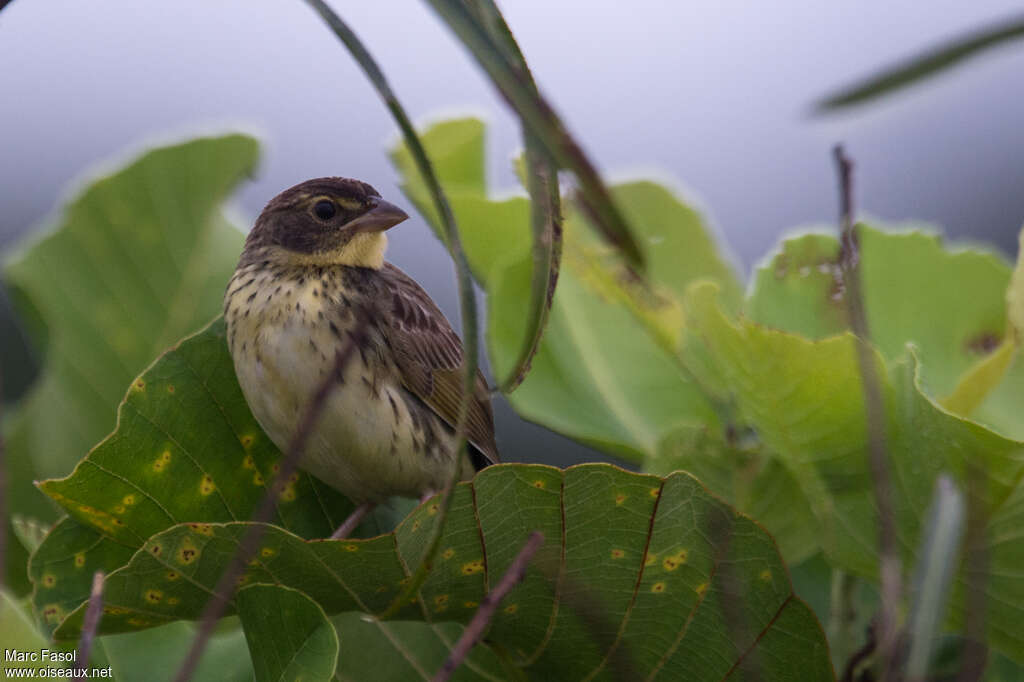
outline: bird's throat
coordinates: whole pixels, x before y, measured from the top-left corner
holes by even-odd
[[[379,270],[384,266],[384,257],[388,242],[386,234],[382,232],[364,232],[356,235],[343,246],[330,250],[304,254],[273,247],[268,253],[277,262],[282,262],[295,266],[312,266],[317,267],[340,266],[358,267]],[[254,261],[263,256],[259,255],[251,257]]]

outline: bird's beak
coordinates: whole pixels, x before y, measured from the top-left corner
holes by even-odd
[[[377,232],[386,230],[404,221],[409,217],[402,209],[391,203],[381,199],[376,206],[365,213],[350,221],[345,225],[345,229],[352,232]]]

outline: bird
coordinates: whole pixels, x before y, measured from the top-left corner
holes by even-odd
[[[343,537],[376,505],[395,495],[422,499],[445,488],[457,465],[461,481],[490,464],[499,462],[488,384],[478,369],[467,404],[466,447],[461,458],[456,456],[454,430],[464,390],[462,341],[432,299],[415,280],[384,259],[388,230],[409,217],[366,182],[340,177],[310,179],[278,194],[266,204],[248,235],[223,301],[228,345],[241,390],[260,427],[282,452],[286,451],[318,387],[335,371],[335,358],[347,344],[355,344],[323,404],[298,465],[346,496],[358,507],[333,537]]]

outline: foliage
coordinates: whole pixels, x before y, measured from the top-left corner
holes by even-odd
[[[739,516],[690,477],[678,473],[665,479],[629,473],[606,465],[582,466],[563,472],[543,466],[502,465],[457,488],[440,563],[402,616],[428,624],[378,622],[373,627],[344,615],[353,610],[380,612],[398,591],[423,552],[437,502],[424,504],[390,533],[369,540],[308,541],[329,534],[351,509],[350,503],[307,475],[296,476],[280,497],[272,524],[235,604],[261,680],[292,675],[281,662],[294,652],[293,664],[309,672],[353,665],[345,644],[365,652],[398,645],[404,662],[415,669],[444,656],[460,629],[530,531],[541,528],[549,539],[522,582],[505,601],[483,647],[478,647],[464,670],[497,675],[511,663],[533,676],[580,676],[591,668],[628,669],[693,668],[695,652],[718,651],[697,679],[712,679],[735,667],[773,680],[786,678],[780,662],[800,659],[830,678],[828,651],[813,613],[793,594],[785,568],[770,537],[746,517]],[[101,644],[124,668],[122,637],[145,636],[143,629],[197,617],[280,456],[256,425],[235,382],[220,320],[169,350],[132,382],[118,412],[117,427],[65,478],[46,481],[39,486],[71,515],[58,523],[32,556],[33,601],[46,629],[61,637],[75,637],[94,569],[107,572]],[[275,642],[277,659],[258,643],[284,621],[295,638]],[[237,650],[237,635],[216,641],[211,656]],[[637,186],[640,196],[664,200],[658,188]],[[115,259],[92,264],[97,270],[124,267]],[[610,260],[607,253],[592,266],[595,278]],[[340,632],[341,656],[332,633]],[[376,528],[392,527],[379,516]],[[277,604],[271,615],[262,603]]]
[[[751,294],[740,304],[737,287],[696,216],[677,201],[651,201],[650,193],[622,200],[651,249],[647,278],[636,277],[610,252],[596,256],[568,213],[563,271],[550,322],[530,376],[510,399],[520,414],[618,455],[641,455],[650,471],[665,472],[681,467],[697,472],[713,488],[767,525],[790,560],[799,561],[821,548],[833,566],[873,579],[877,571],[876,528],[865,442],[863,399],[837,264],[839,245],[833,236],[810,234],[786,241],[774,258],[757,272]],[[976,249],[948,251],[926,230],[891,233],[860,226],[861,274],[878,369],[886,389],[890,465],[897,481],[897,525],[908,571],[913,565],[935,476],[947,471],[980,509],[982,542],[992,565],[986,589],[989,643],[1017,658],[1024,646],[1012,623],[1019,621],[1024,585],[1011,568],[1024,558],[1024,547],[1005,530],[1020,524],[1024,454],[1019,416],[1023,385],[1016,333],[1008,333],[1007,300],[1019,301],[1019,275],[1010,286],[1010,269],[999,256]],[[526,257],[524,248],[525,212],[510,199],[499,202],[486,199],[479,124],[470,121],[441,124],[423,136],[443,178],[452,178],[453,207],[462,224],[487,226],[463,239],[470,265],[489,295],[488,344],[497,367],[510,345],[503,325],[516,324],[514,286],[503,287]],[[966,574],[960,570],[949,626],[963,619]],[[976,397],[961,404],[964,414],[951,413],[951,399],[966,392]],[[420,205],[421,191],[407,173],[405,190]],[[981,480],[970,480],[972,466],[981,470]]]
[[[47,356],[41,377],[4,430],[11,465],[11,509],[36,517],[53,519],[53,508],[31,488],[31,480],[65,474],[87,450],[113,428],[116,406],[129,382],[163,350],[210,319],[219,309],[223,286],[233,269],[243,236],[220,214],[220,205],[241,179],[254,171],[258,153],[257,141],[241,135],[204,139],[151,152],[116,173],[93,181],[68,203],[53,231],[5,263],[5,283],[14,290],[23,317],[44,320]]]
[[[396,525],[388,510],[371,517],[354,540],[323,541],[353,508],[350,502],[305,473],[289,482],[230,609],[237,616],[214,641],[198,675],[209,675],[228,660],[238,678],[356,677],[368,662],[382,660],[395,677],[432,674],[530,532],[541,529],[547,541],[459,673],[465,678],[581,678],[592,672],[628,678],[656,673],[699,680],[743,675],[763,679],[831,679],[829,652],[817,620],[792,587],[783,557],[795,564],[822,551],[829,567],[875,581],[877,558],[860,381],[836,268],[838,244],[830,235],[810,234],[789,239],[757,273],[747,295],[697,213],[668,189],[650,182],[630,182],[610,190],[635,231],[648,268],[640,275],[584,226],[584,218],[567,205],[562,269],[548,324],[530,373],[510,398],[521,414],[612,453],[634,458],[652,473],[636,474],[603,464],[566,469],[511,464],[492,467],[455,489],[438,563],[396,621],[378,619],[418,565],[439,516],[437,499],[423,503]],[[182,653],[198,617],[281,457],[250,415],[234,376],[221,320],[165,352],[132,381],[118,410],[116,428],[65,477],[39,484],[69,515],[57,523],[32,556],[33,603],[45,632],[65,639],[77,636],[93,570],[105,571],[101,651],[125,680],[140,675],[136,646],[155,646],[153,632],[166,632],[161,657]],[[1024,521],[1024,445],[1019,421],[1022,373],[1018,359],[1021,277],[998,257],[976,249],[949,251],[923,230],[894,233],[860,229],[863,285],[888,420],[887,450],[896,488],[896,525],[907,574],[915,567],[935,478],[942,472],[966,495],[989,567],[986,586],[987,643],[1012,658],[1020,656],[1024,549],[1016,531]],[[525,198],[491,199],[483,173],[483,126],[474,120],[442,123],[422,136],[458,220],[469,265],[488,295],[487,344],[498,372],[511,370],[521,356],[533,281],[530,204]],[[251,163],[252,144],[230,136],[154,151],[114,176],[125,188],[175,174],[173,167],[215,154],[228,169]],[[68,305],[42,305],[25,286],[25,297],[50,328],[49,363],[71,368],[91,336],[57,344]],[[171,229],[146,213],[152,198],[137,190],[112,201],[141,244]],[[39,254],[96,225],[74,220],[19,260],[21,283],[55,273]],[[137,272],[120,253],[86,249],[77,254],[80,269],[117,279]],[[970,608],[962,551],[952,553],[956,575],[944,630],[954,633]],[[230,262],[238,240],[203,241],[221,222],[210,199],[205,226],[194,232],[208,262]],[[409,198],[433,221],[435,214],[403,148],[393,152]],[[221,291],[211,284],[191,293],[193,308],[215,310]],[[735,510],[679,468],[688,470],[771,532]],[[94,432],[108,419],[98,410],[79,413]],[[819,610],[821,579],[801,575]],[[115,290],[95,291],[89,303],[101,310]],[[89,402],[94,394],[69,390],[63,399]],[[244,640],[253,662],[238,662]]]

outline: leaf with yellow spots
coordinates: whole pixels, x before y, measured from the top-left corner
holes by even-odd
[[[737,665],[763,681],[783,680],[795,665],[816,680],[833,679],[827,646],[815,616],[793,593],[786,569],[771,538],[763,529],[716,498],[688,474],[677,473],[662,479],[596,463],[562,470],[540,465],[503,464],[489,467],[455,489],[441,556],[416,596],[397,613],[397,621],[421,621],[426,630],[407,623],[374,621],[398,596],[426,550],[439,515],[430,513],[437,500],[421,503],[392,533],[369,539],[309,540],[275,526],[266,526],[256,561],[238,580],[243,589],[228,609],[238,613],[247,629],[275,624],[282,641],[273,646],[299,650],[303,642],[285,635],[286,619],[301,614],[300,634],[330,616],[341,634],[340,667],[387,643],[393,651],[386,665],[431,671],[440,666],[459,633],[506,570],[531,532],[540,529],[546,539],[520,582],[502,601],[467,674],[507,678],[489,646],[497,645],[528,679],[578,679],[614,671],[627,680],[662,675],[667,679],[721,680]],[[154,536],[128,563],[106,577],[103,599],[113,611],[102,620],[102,633],[117,633],[198,616],[249,526],[249,522],[179,524]],[[69,613],[55,634],[62,638],[75,638],[82,623],[84,604]],[[265,604],[254,598],[270,581],[282,595],[269,595]],[[350,611],[365,614],[361,621],[344,618]]]
[[[220,206],[243,178],[253,173],[260,153],[256,139],[239,134],[204,138],[150,150],[114,172],[97,178],[80,190],[62,209],[54,226],[41,238],[36,235],[4,268],[3,275],[21,315],[40,319],[46,330],[45,361],[40,378],[5,429],[10,470],[10,509],[46,520],[54,519],[53,510],[31,487],[31,480],[65,475],[84,454],[115,426],[116,407],[129,383],[162,351],[213,317],[221,309],[224,285],[234,268],[244,235],[222,215]],[[175,382],[148,383],[142,379],[132,385],[135,392],[181,390]]]
[[[68,478],[44,481],[39,487],[72,515],[47,536],[33,557],[32,579],[38,585],[35,597],[37,609],[57,602],[64,611],[72,601],[76,605],[88,597],[91,574],[98,569],[108,573],[119,567],[151,536],[177,523],[190,522],[196,535],[209,537],[213,523],[248,519],[266,491],[264,485],[253,485],[252,476],[271,472],[281,456],[253,419],[237,384],[224,336],[224,326],[220,319],[165,353],[129,389],[118,411],[117,429],[86,456]],[[345,497],[304,473],[291,479],[277,505],[273,523],[307,538],[328,537],[354,507]],[[194,549],[151,542],[150,551],[188,563],[195,558]],[[373,516],[360,534],[390,529],[382,511]],[[174,383],[175,392],[134,389],[141,384],[149,388]],[[57,588],[42,585],[44,573],[57,578]],[[75,549],[88,546],[88,537],[103,551]],[[43,570],[53,562],[58,568]]]

